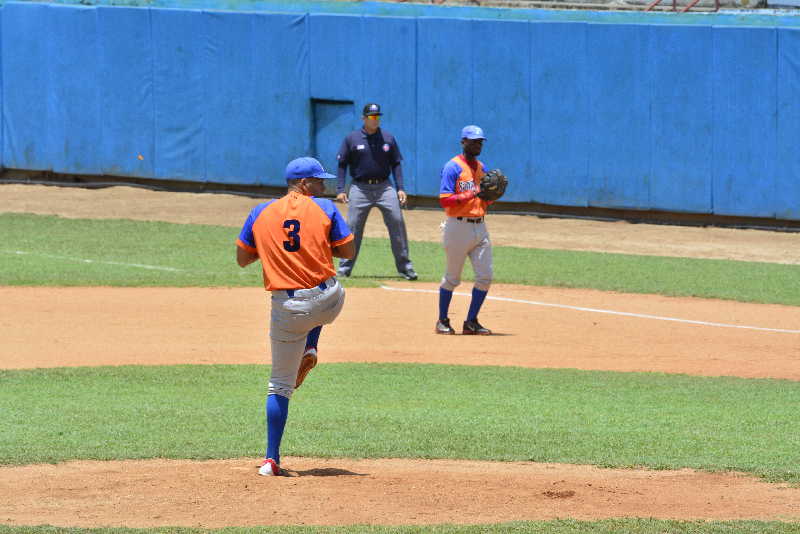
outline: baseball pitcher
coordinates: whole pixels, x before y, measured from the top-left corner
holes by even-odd
[[[288,415],[288,404],[294,390],[302,384],[307,374],[317,363],[317,343],[322,325],[332,323],[339,314],[344,303],[345,292],[335,277],[332,257],[351,258],[355,255],[352,232],[331,200],[314,197],[323,193],[325,188],[323,179],[336,177],[327,173],[315,158],[303,157],[291,161],[286,167],[287,193],[284,197],[260,204],[251,211],[237,239],[237,262],[242,268],[260,259],[265,289],[271,292],[271,309],[270,332],[272,366],[266,402],[267,432],[266,456],[258,472],[265,476],[285,476],[289,473],[280,467],[280,445]]]

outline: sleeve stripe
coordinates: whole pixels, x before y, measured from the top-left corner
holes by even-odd
[[[255,254],[257,254],[257,249],[248,245],[241,240],[242,239],[237,239],[236,244],[241,248],[248,252]]]
[[[341,245],[353,240],[354,238],[353,234],[352,233],[339,240],[335,241],[331,243],[331,246],[334,247]]]

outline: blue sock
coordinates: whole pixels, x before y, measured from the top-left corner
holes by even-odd
[[[448,317],[450,303],[454,292],[440,287],[439,296],[439,319],[442,320]]]
[[[267,427],[267,443],[266,458],[272,458],[276,463],[280,464],[280,458],[279,449],[288,415],[288,409],[289,399],[280,395],[272,394],[267,396],[266,405]]]
[[[467,320],[476,320],[478,316],[481,307],[489,291],[483,291],[473,287],[472,293],[472,297],[469,309],[468,311]]]
[[[320,326],[314,328],[308,333],[307,338],[306,345],[305,349],[312,348],[317,349],[317,347],[322,328],[321,324]]]

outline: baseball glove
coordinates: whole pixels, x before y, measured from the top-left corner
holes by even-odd
[[[494,201],[500,198],[505,192],[508,182],[507,178],[500,169],[493,169],[483,176],[480,183],[480,190],[477,196],[486,201]]]

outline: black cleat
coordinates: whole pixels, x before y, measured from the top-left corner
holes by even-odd
[[[441,319],[437,321],[435,329],[435,334],[452,335],[456,333],[450,324],[449,318],[444,318],[446,319]]]
[[[462,335],[491,335],[492,331],[484,327],[480,324],[477,319],[472,320],[468,320],[463,323]]]
[[[416,272],[411,268],[403,272],[400,273],[405,279],[410,281],[417,280],[418,276]]]

